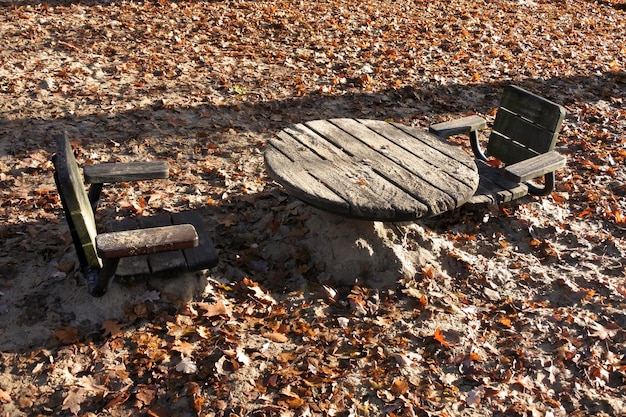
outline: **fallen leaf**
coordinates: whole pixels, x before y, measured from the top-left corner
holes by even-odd
[[[181,353],[185,356],[191,356],[195,350],[195,346],[191,343],[183,341],[178,340],[177,339],[172,347],[172,350],[177,351]]]
[[[187,374],[193,374],[197,372],[197,366],[195,362],[193,360],[188,357],[183,357],[181,361],[176,367],[176,371],[181,372]]]
[[[618,331],[617,329],[610,329],[594,321],[593,320],[590,324],[591,329],[594,330],[592,334],[590,331],[589,335],[592,337],[596,337],[602,340],[614,338],[617,335]]]
[[[204,317],[210,318],[217,316],[231,316],[232,312],[230,308],[226,306],[222,299],[212,304],[201,302],[196,304],[197,307],[205,311]]]
[[[104,332],[103,336],[111,336],[113,337],[121,333],[123,328],[123,325],[118,322],[118,321],[114,319],[110,319],[102,322],[101,329],[105,331]]]
[[[238,223],[239,219],[238,215],[234,213],[231,213],[221,220],[220,221],[219,223],[227,227],[230,227]]]
[[[108,409],[124,403],[129,399],[130,395],[126,392],[120,392],[115,394],[114,394],[112,398],[108,400],[104,407],[104,409]]]
[[[511,327],[511,321],[509,318],[505,317],[500,317],[500,320],[499,318],[498,323],[507,328]]]
[[[74,414],[78,414],[81,409],[81,405],[85,398],[86,393],[84,389],[80,388],[72,388],[64,399],[62,405],[62,410],[68,410]]]
[[[396,378],[393,382],[390,391],[397,396],[398,395],[404,395],[409,389],[409,385],[407,381],[403,378]]]
[[[105,386],[97,383],[92,375],[83,376],[78,380],[77,385],[86,389],[90,393],[100,395],[105,395],[108,390]]]
[[[289,339],[287,336],[281,333],[273,332],[269,333],[265,333],[263,336],[275,342],[280,343],[284,343],[288,341]]]
[[[156,389],[149,387],[145,386],[141,386],[135,395],[136,396],[134,397],[146,406],[151,404],[154,400],[156,396]]]
[[[79,332],[77,328],[71,327],[62,327],[55,331],[54,335],[61,343],[66,344],[70,344],[77,343],[80,339]]]
[[[470,407],[478,406],[480,403],[485,394],[485,387],[482,385],[479,386],[469,391],[465,400],[467,405]]]
[[[11,397],[8,392],[4,391],[5,390],[0,389],[0,401],[7,403],[12,403],[12,401]]]
[[[449,342],[446,341],[443,333],[439,327],[434,331],[433,338],[437,341],[443,346],[446,347],[450,346]]]

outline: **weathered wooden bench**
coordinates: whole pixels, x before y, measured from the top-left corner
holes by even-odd
[[[478,132],[487,127],[486,121],[481,117],[474,115],[430,126],[430,131],[442,137],[463,134],[469,135],[472,148],[475,155],[480,177],[478,189],[468,203],[479,204],[505,203],[524,196],[529,193],[540,196],[548,195],[553,191],[555,183],[555,170],[565,167],[566,159],[554,150],[560,129],[565,116],[565,109],[559,105],[516,86],[507,86],[504,91],[489,138],[486,154],[480,148]],[[543,177],[543,186],[529,181]],[[497,166],[501,161],[503,168]]]
[[[152,276],[171,276],[184,271],[197,271],[217,265],[217,253],[200,215],[195,212],[187,212],[125,220],[107,225],[107,232],[98,234],[96,226],[95,213],[103,184],[121,181],[147,180],[168,177],[168,166],[163,162],[109,163],[85,166],[84,171],[85,182],[91,184],[88,194],[83,183],[81,174],[66,134],[55,135],[57,151],[53,159],[55,167],[55,180],[82,270],[88,280],[89,293],[97,297],[105,294],[115,275]]]

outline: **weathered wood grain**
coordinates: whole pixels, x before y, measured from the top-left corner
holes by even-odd
[[[505,167],[505,176],[512,181],[522,182],[537,178],[561,168],[565,166],[566,158],[555,152],[549,152],[521,161],[518,163]]]
[[[471,157],[459,149],[420,129],[402,127],[381,121],[346,119],[313,120],[287,127],[269,142],[265,155],[266,166],[270,175],[285,187],[288,192],[311,204],[336,213],[363,219],[393,221],[406,221],[425,216],[435,215],[456,207],[469,199],[478,186],[478,179],[476,167]]]
[[[83,168],[85,182],[89,184],[100,183],[111,183],[118,182],[168,178],[169,174],[169,170],[167,164],[161,161],[138,161],[140,162],[116,163],[103,163],[87,165]]]
[[[197,245],[197,235],[192,225],[182,225],[172,226],[166,226],[99,234],[96,238],[97,247],[99,255],[105,259],[116,258],[156,253],[162,251],[168,251],[190,247]]]

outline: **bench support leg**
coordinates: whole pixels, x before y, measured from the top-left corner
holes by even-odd
[[[93,212],[95,213],[100,196],[103,185],[102,183],[94,183],[89,187],[88,196]]]
[[[107,292],[113,280],[120,259],[106,259],[103,263],[103,267],[99,271],[89,268],[85,268],[83,271],[88,279],[88,289],[90,294],[95,297],[101,297]]]
[[[555,173],[551,172],[544,175],[544,184],[543,188],[537,186],[530,183],[525,183],[528,187],[530,193],[537,196],[545,196],[550,195],[554,188],[555,184]]]

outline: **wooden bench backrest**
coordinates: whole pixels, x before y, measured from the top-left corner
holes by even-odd
[[[516,86],[507,86],[504,91],[489,140],[487,148],[487,153],[509,165],[553,150],[565,115],[565,109],[559,105]]]
[[[93,268],[100,268],[103,264],[96,251],[95,239],[97,234],[94,214],[85,189],[80,171],[69,142],[65,134],[55,136],[57,151],[54,158],[55,172],[55,179],[59,193],[78,256],[82,263],[86,263]]]

